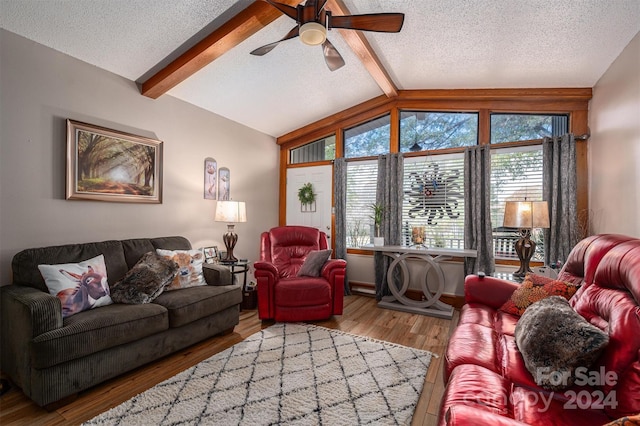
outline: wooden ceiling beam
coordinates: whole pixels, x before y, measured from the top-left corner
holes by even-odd
[[[350,47],[359,58],[378,85],[387,97],[392,98],[398,96],[398,89],[365,36],[361,31],[338,29],[340,33]],[[350,15],[351,13],[344,4],[342,0],[327,0],[326,8],[336,15]]]
[[[257,0],[251,4],[224,24],[144,82],[141,86],[141,93],[145,96],[156,99],[183,81],[275,20],[283,15],[276,8],[263,1]],[[296,6],[301,0],[279,0],[280,3]]]

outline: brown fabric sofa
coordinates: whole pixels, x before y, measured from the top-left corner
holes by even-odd
[[[0,287],[1,343],[0,368],[29,397],[42,407],[217,334],[231,330],[239,321],[239,308],[242,298],[241,286],[234,284],[228,268],[205,265],[204,274],[208,285],[188,288],[163,293],[151,303],[137,305],[113,304],[85,311],[63,319],[60,300],[50,294],[38,269],[38,264],[57,264],[78,262],[104,254],[109,285],[114,285],[147,252],[160,248],[172,250],[191,249],[189,241],[182,237],[164,237],[160,238],[100,242],[27,249],[15,255],[12,262],[13,284]]]

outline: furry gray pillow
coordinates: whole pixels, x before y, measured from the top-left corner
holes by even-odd
[[[332,251],[331,249],[324,250],[312,251],[307,255],[302,266],[297,275],[298,276],[302,276],[319,277],[321,269],[330,256]]]
[[[114,302],[126,304],[142,304],[151,302],[163,292],[166,285],[171,283],[174,278],[178,273],[179,267],[177,263],[170,259],[152,252],[148,252],[142,256],[133,268],[126,273],[122,280],[118,281],[111,289],[111,297]]]
[[[571,308],[567,300],[559,296],[552,296],[541,300],[529,306],[523,314],[517,324],[515,330],[516,343],[522,355],[527,369],[532,374],[535,381],[541,387],[552,390],[562,390],[572,385],[575,379],[576,367],[589,368],[596,360],[607,345],[609,340],[608,334],[589,323]]]

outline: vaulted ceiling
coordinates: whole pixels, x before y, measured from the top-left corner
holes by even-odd
[[[331,30],[328,37],[345,59],[347,65],[331,73],[324,62],[321,47],[303,45],[297,38],[282,43],[262,58],[248,54],[255,48],[280,39],[296,24],[263,1],[199,0],[0,0],[0,24],[2,28],[139,83],[142,97],[173,96],[273,136],[279,136],[327,116],[383,94],[392,97],[400,90],[425,89],[592,87],[640,29],[640,3],[636,0],[456,0],[328,0],[327,7],[334,15],[397,12],[405,13],[404,28],[397,34]],[[279,0],[294,6],[297,0]]]

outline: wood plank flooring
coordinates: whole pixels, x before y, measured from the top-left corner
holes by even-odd
[[[80,424],[213,355],[243,340],[254,333],[274,323],[260,321],[255,310],[240,312],[240,322],[231,334],[211,338],[174,354],[96,386],[79,394],[78,398],[49,413],[31,401],[18,389],[14,387],[0,398],[0,425],[71,425]],[[439,406],[444,389],[442,378],[442,358],[452,330],[457,324],[459,315],[457,310],[452,320],[447,320],[378,308],[373,298],[359,295],[345,296],[344,314],[325,321],[314,322],[318,325],[430,351],[440,357],[433,358],[426,376],[424,388],[413,417],[412,426],[436,425]]]

